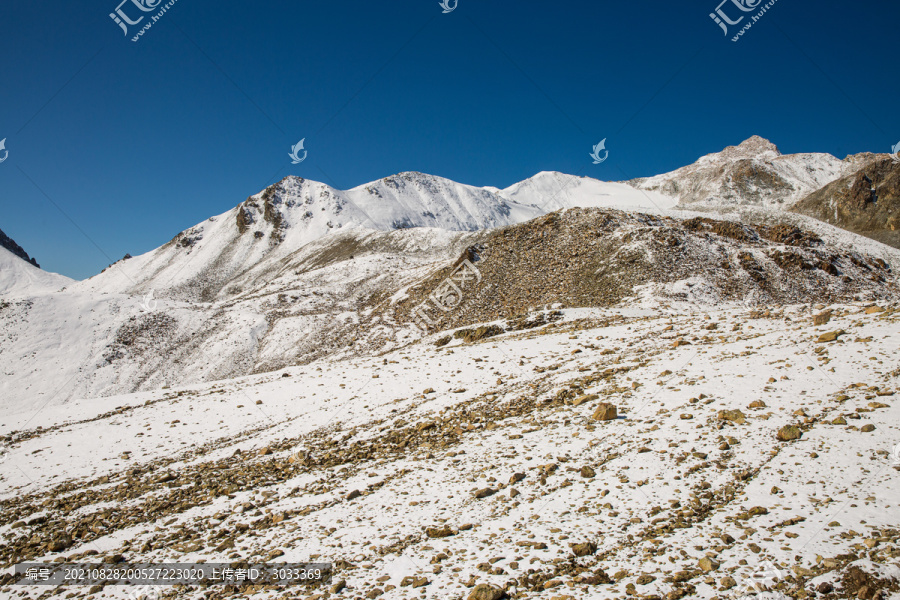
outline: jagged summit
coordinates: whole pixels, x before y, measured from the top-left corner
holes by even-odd
[[[782,156],[776,145],[767,139],[757,135],[753,135],[736,146],[729,146],[720,152],[713,154],[707,156],[712,157],[721,157],[733,160],[738,160],[748,158],[759,158],[763,156],[774,157]]]
[[[0,247],[4,248],[16,256],[38,268],[40,268],[40,266],[34,258],[29,256],[25,250],[1,230],[0,231]]]

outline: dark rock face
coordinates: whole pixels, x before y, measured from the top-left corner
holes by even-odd
[[[9,237],[0,229],[0,246],[1,246],[20,258],[30,263],[36,267],[41,268],[34,258],[29,257],[25,250]]]
[[[854,173],[840,179],[811,194],[794,206],[790,211],[804,214],[900,249],[900,180],[900,164],[889,158],[882,158],[870,162]]]

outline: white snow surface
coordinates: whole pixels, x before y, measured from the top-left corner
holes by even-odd
[[[47,272],[35,266],[13,254],[4,248],[0,247],[0,299],[19,298],[40,295],[56,291],[75,282],[74,280],[59,274]]]
[[[900,437],[900,404],[896,401],[900,331],[895,304],[886,314],[869,314],[859,305],[820,306],[835,313],[831,324],[812,326],[810,307],[793,307],[761,317],[740,306],[719,306],[707,312],[639,309],[566,311],[563,325],[504,335],[471,345],[457,341],[437,349],[429,339],[375,358],[332,361],[210,384],[73,402],[53,409],[37,406],[3,414],[0,435],[26,430],[32,436],[10,445],[0,464],[0,500],[12,507],[19,497],[34,504],[0,525],[0,545],[42,532],[40,524],[14,529],[13,521],[43,514],[63,484],[79,512],[111,524],[118,511],[148,506],[146,519],[124,530],[111,526],[59,553],[38,554],[34,560],[47,560],[95,549],[101,557],[124,553],[133,562],[264,560],[274,549],[284,552],[276,561],[350,561],[336,579],[346,580],[351,598],[379,589],[386,600],[409,598],[403,576],[426,577],[429,583],[414,594],[426,599],[465,598],[473,581],[501,586],[530,569],[555,574],[555,561],[572,558],[571,543],[594,543],[597,555],[572,559],[578,564],[622,576],[616,583],[587,584],[565,573],[552,576],[569,598],[620,599],[627,584],[638,584],[643,594],[669,594],[676,572],[691,572],[689,599],[716,597],[726,573],[742,588],[773,567],[779,578],[852,551],[866,558],[855,563],[888,580],[899,575],[884,557],[898,551],[898,539],[879,538],[879,529],[896,526],[900,506],[892,448]],[[296,464],[287,476],[274,476],[296,450],[315,452],[322,440],[340,441],[339,448],[379,441],[388,431],[430,423],[438,428],[400,453],[373,454],[354,462],[310,470]],[[111,503],[106,495],[122,489],[134,468],[146,483],[170,472],[177,480],[127,502]],[[243,484],[229,494],[206,494],[196,473],[204,465]],[[550,402],[573,384],[601,398],[577,404]],[[599,400],[615,403],[620,418],[605,422],[590,421]],[[195,506],[181,512],[163,501],[195,486]],[[775,432],[792,423],[805,429],[800,440],[778,443]],[[254,466],[271,476],[251,486],[239,473]],[[836,329],[847,331],[839,343],[816,344],[817,336]],[[742,410],[747,423],[728,423],[716,416],[723,410]],[[708,556],[718,565],[714,578],[698,572],[698,561]],[[424,529],[447,525],[453,534],[429,540]],[[132,590],[109,585],[104,598],[125,598]],[[179,590],[178,598],[203,598],[203,588]],[[278,590],[257,590],[253,598],[281,598]],[[43,588],[18,588],[26,598],[37,598]],[[216,551],[217,544],[232,537],[236,543],[230,550]],[[518,414],[515,406],[525,398],[536,406]],[[271,514],[286,516],[278,526],[265,526]],[[491,575],[478,566],[489,561],[500,571]],[[494,494],[477,500],[472,492],[487,488]],[[477,411],[501,409],[487,421]],[[528,591],[527,598],[553,597]],[[849,424],[830,423],[845,415]]]

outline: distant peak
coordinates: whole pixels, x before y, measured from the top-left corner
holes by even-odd
[[[754,135],[742,142],[736,148],[750,153],[773,152],[778,155],[782,155],[781,154],[776,145],[767,139],[757,135]]]

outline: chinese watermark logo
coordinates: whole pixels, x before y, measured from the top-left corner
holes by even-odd
[[[764,561],[761,565],[761,570],[755,573],[751,577],[751,581],[745,583],[740,589],[736,597],[742,600],[787,600],[785,596],[779,592],[769,592],[764,590],[775,585],[782,576],[781,571],[769,561]]]
[[[147,15],[141,13],[150,13],[158,10],[157,14],[150,16],[150,20],[146,22],[142,28],[132,37],[131,41],[135,42],[161,18],[174,4],[178,0],[170,0],[164,5],[162,5],[163,0],[123,0],[109,16],[123,31],[124,36],[129,36],[129,26],[136,26],[143,22]],[[122,7],[130,2],[138,12],[129,7],[129,13]],[[128,13],[139,17],[133,20]]]
[[[443,9],[443,14],[447,14],[454,11],[458,5],[458,0],[453,0],[452,5],[451,4],[451,0],[442,0],[439,4]]]
[[[0,465],[8,459],[9,455],[8,449],[4,446],[0,446]]]
[[[143,300],[140,304],[141,308],[146,311],[150,312],[154,311],[157,307],[157,302],[154,296],[154,290],[150,289],[152,290],[143,297]]]
[[[305,138],[302,138],[297,144],[292,147],[292,150],[289,156],[292,160],[292,164],[299,164],[305,160],[308,154],[304,147]],[[301,150],[303,152],[302,157],[299,154]]]
[[[589,154],[593,159],[593,164],[600,164],[608,158],[609,152],[605,149],[606,137],[597,144],[598,145],[593,146],[593,152]],[[598,155],[602,151],[606,152],[605,153],[602,158]]]
[[[129,600],[159,600],[160,596],[159,586],[142,585],[135,588],[128,597]]]
[[[892,146],[891,155],[892,161],[896,164],[900,164],[900,141],[896,145]],[[2,142],[0,142],[0,149],[2,149]]]
[[[464,290],[473,279],[476,286],[482,279],[482,274],[468,258],[463,260],[450,276],[444,280],[426,300],[414,309],[413,315],[416,320],[416,325],[423,331],[427,331],[429,326],[435,323],[426,312],[429,301],[438,309],[444,312],[449,312],[460,305],[464,297]]]
[[[900,466],[900,442],[893,447],[891,455],[892,459],[892,464],[896,466]]]
[[[730,35],[729,27],[740,25],[748,15],[740,14],[758,11],[757,14],[750,16],[750,20],[746,22],[742,28],[732,37],[732,41],[735,42],[760,19],[767,10],[772,7],[777,0],[771,0],[761,7],[763,0],[722,0],[713,13],[710,13],[710,18],[722,29],[725,36]],[[725,8],[722,7],[731,3],[740,12],[736,12],[729,6]],[[733,20],[731,16],[738,16]]]
[[[8,157],[9,152],[5,148],[6,137],[2,140],[0,140],[0,151],[2,151],[2,158],[0,158],[0,163],[4,162]]]

